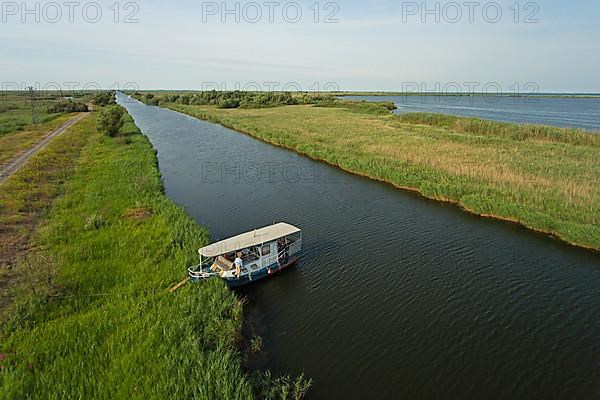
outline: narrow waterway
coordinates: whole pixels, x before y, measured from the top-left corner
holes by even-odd
[[[264,337],[264,354],[251,360],[256,367],[272,369],[276,373],[305,374],[315,380],[310,399],[585,399],[600,397],[600,254],[580,250],[511,224],[475,217],[450,206],[340,171],[233,131],[168,110],[148,106],[117,96],[156,148],[167,195],[210,230],[215,240],[282,220],[304,229],[304,256],[298,267],[242,292],[251,300],[246,312],[249,333]]]

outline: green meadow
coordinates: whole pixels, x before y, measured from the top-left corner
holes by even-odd
[[[5,302],[0,335],[0,398],[62,399],[67,398],[134,399],[192,398],[197,399],[301,399],[310,384],[303,379],[273,378],[268,374],[243,372],[242,333],[242,302],[219,279],[195,285],[187,284],[172,294],[168,290],[186,276],[185,267],[196,261],[196,250],[209,242],[209,234],[164,195],[154,149],[129,118],[115,138],[97,133],[94,114],[59,136],[0,187],[0,219],[11,223],[16,232],[24,226],[32,232],[29,245],[9,272],[0,268],[10,302]],[[27,220],[31,214],[37,215],[34,221]]]
[[[22,130],[34,123],[32,115],[32,109],[30,96],[28,92],[0,92],[0,136],[17,131]],[[52,120],[59,116],[59,113],[50,113],[49,108],[60,100],[55,96],[37,96],[34,101],[35,121],[38,124],[43,124]]]
[[[0,92],[0,166],[9,161],[39,141],[45,136],[63,124],[76,114],[59,110],[61,104],[71,103],[61,98],[58,92],[53,92],[34,95],[34,112],[32,112],[32,102],[28,92]],[[89,101],[90,95],[79,94],[75,102]]]
[[[314,104],[252,109],[228,109],[207,105],[188,105],[162,101],[163,106],[246,133],[270,143],[290,149],[358,174],[381,180],[399,187],[417,191],[429,198],[454,203],[475,214],[517,222],[529,228],[549,234],[573,244],[598,250],[600,245],[600,136],[579,130],[529,125],[519,125],[476,119],[430,114],[393,115],[389,111],[389,104],[342,101],[319,101]]]
[[[70,93],[68,94],[55,91],[34,92],[33,99],[33,103],[30,93],[26,91],[0,91],[0,138],[5,135],[29,129],[37,125],[43,125],[54,120],[62,115],[64,106],[71,104],[87,103],[92,97],[93,93]]]

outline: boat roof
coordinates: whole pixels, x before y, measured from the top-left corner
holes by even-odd
[[[279,223],[266,227],[262,228],[220,241],[200,249],[199,253],[201,256],[210,258],[238,251],[252,247],[261,245],[302,231],[301,229],[286,223]]]

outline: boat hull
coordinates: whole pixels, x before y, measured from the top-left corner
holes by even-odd
[[[239,279],[225,279],[225,280],[230,288],[235,288],[243,286],[246,286],[273,276],[287,268],[288,268],[298,263],[300,257],[291,257],[287,263],[283,264],[273,264],[273,265],[256,272],[256,273],[243,276]]]

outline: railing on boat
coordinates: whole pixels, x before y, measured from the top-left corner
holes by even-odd
[[[289,245],[289,249],[288,251],[290,255],[293,255],[298,253],[299,251],[300,253],[302,243],[302,239],[298,239],[298,240]]]
[[[260,265],[261,263],[260,269],[265,268],[278,263],[285,258],[286,254],[290,256],[297,254],[301,249],[302,239],[299,239],[289,245],[288,248],[281,251],[277,254],[274,254],[270,256],[261,258]],[[213,277],[218,276],[218,274],[213,272],[208,272],[204,271],[201,264],[188,268],[188,272],[191,279],[196,280],[204,280]]]
[[[202,270],[202,265],[199,265],[188,268],[188,272],[191,279],[196,279],[198,280],[203,279],[207,279],[211,277],[216,276],[214,273],[208,273]]]

